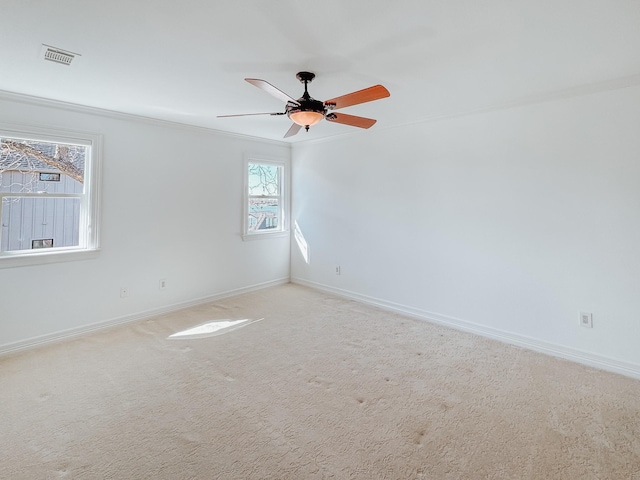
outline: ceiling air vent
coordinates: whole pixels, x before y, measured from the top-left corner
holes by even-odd
[[[44,59],[46,60],[65,65],[70,65],[72,61],[78,54],[70,52],[54,47],[47,45],[43,45]]]

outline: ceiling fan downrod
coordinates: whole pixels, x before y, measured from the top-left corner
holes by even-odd
[[[315,73],[309,72],[304,71],[302,72],[297,72],[296,77],[300,82],[304,84],[305,90],[303,96],[303,98],[310,98],[309,94],[308,93],[308,86],[307,88],[308,83],[312,82],[315,77]]]

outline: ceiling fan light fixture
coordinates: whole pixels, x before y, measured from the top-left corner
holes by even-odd
[[[316,111],[304,111],[301,110],[297,111],[293,111],[289,113],[289,118],[295,123],[301,126],[312,126],[320,122],[324,117],[324,113]]]

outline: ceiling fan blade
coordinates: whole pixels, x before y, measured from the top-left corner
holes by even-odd
[[[296,135],[302,127],[302,126],[295,123],[292,123],[291,127],[289,129],[286,133],[283,138],[287,138]]]
[[[339,123],[366,129],[374,125],[378,120],[363,117],[350,115],[341,113],[331,113],[326,116],[326,120],[336,123]]]
[[[280,115],[285,115],[285,112],[275,112],[273,113],[258,113],[242,114],[222,115],[218,115],[217,118],[235,117],[246,116],[267,115],[275,116]]]
[[[299,106],[299,102],[295,99],[264,80],[258,79],[249,78],[245,78],[246,81],[259,88],[265,91],[275,97],[285,102],[292,102]]]
[[[324,103],[330,108],[337,109],[385,98],[390,96],[389,92],[383,85],[376,85],[371,87],[325,101]]]

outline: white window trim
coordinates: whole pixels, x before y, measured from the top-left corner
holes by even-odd
[[[88,227],[80,232],[80,245],[76,247],[62,247],[50,249],[42,249],[0,252],[0,268],[6,268],[80,260],[95,258],[100,248],[99,240],[100,220],[100,197],[102,150],[103,136],[99,134],[78,131],[55,129],[38,126],[0,123],[0,136],[23,138],[21,137],[35,138],[39,140],[61,143],[70,143],[89,146],[91,150],[91,160],[84,165],[85,184],[89,190],[85,196],[81,213],[81,221]]]
[[[243,207],[242,230],[242,239],[246,241],[289,236],[290,232],[289,211],[290,211],[289,196],[290,189],[289,178],[289,164],[285,159],[277,158],[272,158],[257,154],[246,154],[243,163]],[[282,218],[281,217],[282,228],[275,231],[249,231],[248,213],[249,203],[248,167],[249,163],[257,163],[277,166],[281,168],[281,179],[280,179]]]

